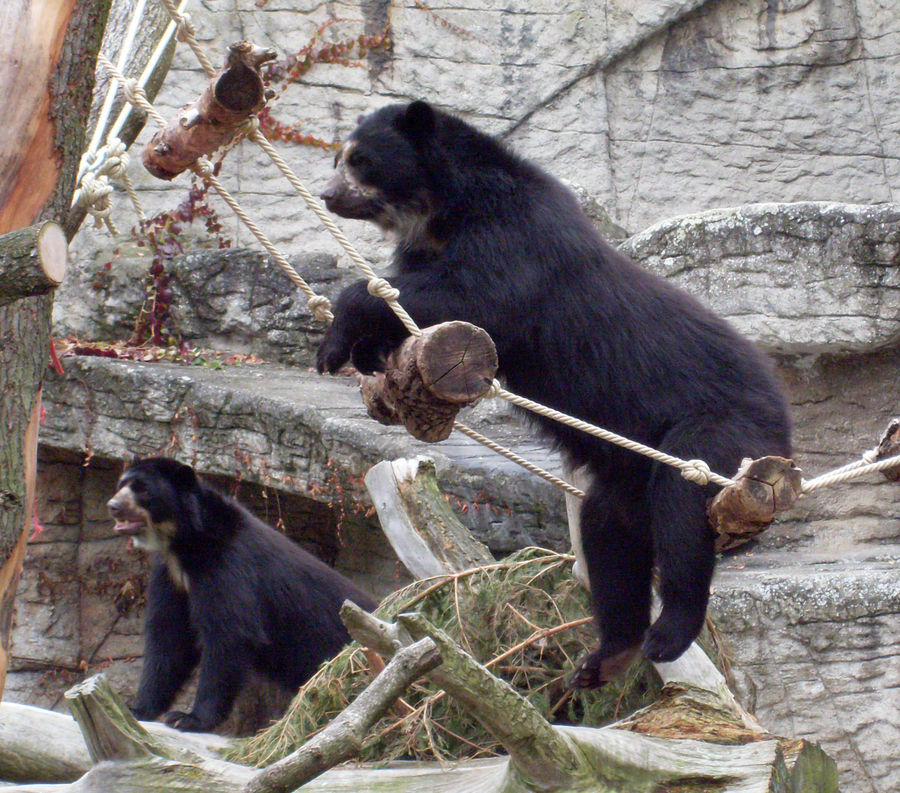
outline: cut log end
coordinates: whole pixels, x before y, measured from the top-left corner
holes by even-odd
[[[777,513],[790,508],[801,494],[802,482],[802,471],[790,460],[776,455],[755,460],[745,459],[734,477],[734,484],[721,490],[712,501],[708,511],[711,525],[717,535],[716,551],[729,550],[749,541],[768,527]]]
[[[64,279],[67,267],[68,244],[63,228],[57,222],[49,221],[41,226],[37,236],[36,249],[40,266],[48,282],[54,286],[59,286]]]
[[[428,442],[438,442],[450,436],[458,410],[477,401],[489,391],[498,367],[497,355],[492,341],[486,332],[468,323],[455,321],[426,328],[419,337],[408,337],[402,345],[389,356],[385,373],[372,376],[361,376],[361,390],[370,416],[384,424],[403,424],[415,438]]]

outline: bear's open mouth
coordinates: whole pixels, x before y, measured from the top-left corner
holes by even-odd
[[[142,519],[125,519],[121,520],[116,520],[113,530],[116,534],[129,536],[138,534],[143,532],[147,527],[146,521]]]

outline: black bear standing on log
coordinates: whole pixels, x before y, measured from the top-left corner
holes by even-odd
[[[235,698],[252,670],[295,693],[321,663],[337,654],[351,640],[339,617],[339,609],[347,598],[370,612],[377,604],[346,578],[198,478],[190,467],[168,458],[149,458],[132,464],[120,478],[118,491],[107,504],[118,534],[133,537],[136,546],[161,553],[150,579],[145,630],[145,653],[138,693],[132,709],[138,720],[155,719],[168,708],[198,662],[200,666],[196,697],[190,714],[172,710],[164,718],[169,725],[185,731],[209,731],[228,716]]]
[[[336,156],[337,173],[322,195],[329,209],[340,216],[371,220],[396,238],[394,285],[401,303],[420,327],[461,319],[486,329],[496,345],[500,371],[510,390],[679,457],[705,460],[715,472],[734,473],[743,457],[790,456],[790,427],[786,405],[768,361],[729,325],[683,291],[633,264],[598,235],[571,192],[545,172],[459,119],[421,102],[386,107],[362,119]],[[570,681],[574,687],[595,688],[622,670],[640,650],[653,662],[673,661],[687,649],[703,625],[714,564],[714,537],[707,521],[706,502],[716,489],[687,482],[680,472],[551,420],[535,418],[576,466],[587,464],[593,479],[581,511],[582,541],[601,640],[599,649],[584,658]],[[346,288],[336,301],[334,321],[318,352],[318,370],[333,373],[350,359],[361,372],[379,368],[386,354],[408,334],[384,301],[369,294],[363,281]],[[651,626],[651,574],[655,563],[659,571],[662,612]]]

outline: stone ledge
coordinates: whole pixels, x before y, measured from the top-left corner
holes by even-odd
[[[385,427],[368,418],[353,378],[327,378],[305,369],[291,369],[269,364],[247,364],[219,369],[163,363],[140,363],[95,357],[64,358],[65,379],[51,373],[45,388],[46,420],[40,440],[46,446],[121,460],[131,454],[172,453],[204,473],[239,477],[330,503],[346,488],[350,497],[369,502],[360,478],[378,461],[425,454],[435,459],[439,480],[449,498],[459,505],[469,528],[498,554],[531,544],[563,549],[569,546],[562,495],[556,488],[456,432],[446,442],[430,445],[413,440],[402,427]],[[505,413],[490,405],[464,416],[501,443],[512,445],[518,453],[560,473],[558,458]]]

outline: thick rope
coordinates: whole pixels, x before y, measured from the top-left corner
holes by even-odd
[[[464,424],[457,421],[454,424],[454,428],[495,452],[571,494],[580,498],[584,497],[585,493],[564,480],[555,476],[531,463],[502,445],[498,444]]]
[[[569,426],[681,470],[683,477],[700,485],[705,485],[711,482],[724,487],[733,484],[732,480],[710,471],[708,466],[703,460],[683,460],[617,434],[572,417],[506,390],[495,379],[488,397],[494,393],[516,405],[561,422]]]
[[[865,459],[846,465],[808,481],[802,481],[802,493],[813,492],[823,487],[852,480],[869,473],[885,471],[900,466],[900,454],[875,462],[870,462]]]

